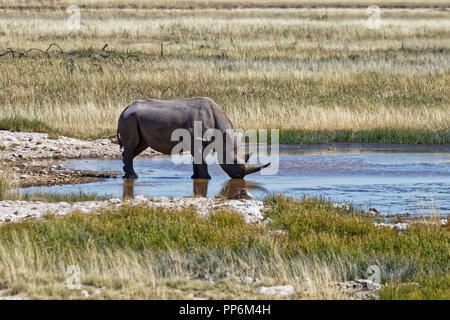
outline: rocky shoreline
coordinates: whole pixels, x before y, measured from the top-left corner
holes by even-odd
[[[208,215],[211,211],[219,209],[229,209],[241,214],[247,223],[260,223],[263,219],[263,213],[265,209],[263,202],[256,200],[231,200],[189,197],[183,198],[167,198],[163,197],[147,198],[140,196],[123,200],[116,198],[103,201],[86,201],[70,203],[66,202],[51,202],[10,200],[0,201],[0,224],[11,222],[19,222],[28,219],[38,219],[50,214],[58,216],[64,216],[72,213],[79,212],[87,214],[98,213],[103,209],[117,209],[124,205],[143,205],[154,208],[178,209],[189,208],[193,208],[202,216]]]
[[[36,159],[53,159],[76,158],[83,158],[102,157],[117,158],[121,157],[121,151],[115,139],[100,139],[91,141],[87,141],[61,136],[56,139],[51,139],[48,134],[44,133],[26,132],[15,132],[0,130],[0,160],[7,161],[16,161]],[[154,150],[148,149],[141,154],[144,155],[151,155],[156,153]]]
[[[15,184],[20,187],[43,186],[70,184],[82,184],[96,181],[100,181],[105,179],[121,177],[122,172],[117,171],[105,172],[85,170],[70,170],[64,167],[61,161],[53,162],[46,160],[32,160],[30,161],[24,161],[14,164],[11,170],[14,177]]]
[[[24,132],[15,132],[0,130],[0,160],[4,167],[11,167],[11,179],[18,187],[41,186],[46,185],[79,184],[103,180],[109,178],[120,176],[123,172],[99,172],[83,170],[69,170],[60,163],[62,159],[79,158],[121,158],[121,151],[115,139],[100,139],[91,141],[87,141],[61,136],[56,139],[51,139],[48,134],[44,133]],[[142,156],[150,156],[158,153],[155,150],[147,149],[142,154]]]
[[[124,205],[143,205],[155,208],[178,209],[189,208],[193,208],[202,216],[206,216],[212,211],[219,209],[227,209],[232,210],[242,215],[246,223],[267,223],[269,219],[264,220],[263,213],[271,208],[265,206],[262,201],[250,199],[233,199],[194,197],[178,197],[172,198],[160,197],[148,198],[138,195],[132,198],[121,199],[115,198],[99,201],[82,201],[70,203],[66,202],[48,202],[36,201],[8,200],[0,201],[0,224],[11,222],[19,222],[27,219],[40,218],[46,215],[50,214],[58,216],[64,216],[72,213],[79,212],[88,214],[93,213],[99,213],[103,209],[116,209]],[[374,222],[374,226],[382,228],[389,228],[395,231],[400,232],[406,231],[414,223],[435,224],[445,227],[448,223],[448,219],[441,218],[437,219],[413,218],[409,218],[399,222],[394,223],[382,222]],[[285,234],[283,230],[278,230],[278,233]],[[366,214],[370,215],[370,211]]]

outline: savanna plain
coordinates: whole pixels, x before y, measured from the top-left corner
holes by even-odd
[[[34,1],[0,0],[0,130],[46,132],[55,140],[61,135],[87,140],[114,137],[120,112],[135,99],[168,99],[208,96],[220,104],[237,128],[245,129],[280,129],[280,143],[297,144],[340,142],[369,142],[415,144],[450,144],[450,13],[447,1],[225,1]],[[363,297],[369,299],[450,299],[450,224],[440,224],[438,214],[403,231],[376,227],[373,216],[349,206],[339,207],[326,200],[313,198],[291,199],[274,195],[265,199],[265,218],[263,223],[246,223],[238,213],[227,210],[216,210],[205,218],[188,208],[178,210],[125,205],[118,209],[105,209],[90,215],[76,213],[63,217],[47,216],[43,219],[0,224],[0,293],[4,296],[20,298],[167,299],[240,299],[279,298],[302,299],[356,299],[354,290],[342,287],[343,282],[368,278],[368,267],[375,265],[380,268],[381,288]],[[7,191],[13,187],[14,163],[3,162],[0,175],[0,200],[21,198]],[[294,292],[286,296],[269,296],[257,291],[258,286],[292,285]],[[67,286],[67,268],[73,265],[81,269],[81,289],[73,290]],[[87,201],[97,197],[81,194],[68,196],[41,195],[40,201]],[[368,5],[381,6],[380,27],[375,29],[367,27]],[[81,9],[79,29],[68,21],[74,11],[66,11],[71,4]]]

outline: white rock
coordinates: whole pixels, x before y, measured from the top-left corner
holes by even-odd
[[[215,209],[220,208],[226,208],[231,209],[239,213],[243,214],[245,223],[249,223],[254,222],[258,222],[263,220],[263,216],[261,211],[264,207],[263,202],[255,200],[229,200],[214,206]]]
[[[169,200],[169,198],[165,197],[156,197],[152,198],[153,201],[158,202],[168,202]]]
[[[82,213],[89,213],[90,210],[87,208],[82,208],[84,207],[77,209]]]
[[[378,227],[385,227],[396,230],[397,231],[403,231],[407,230],[409,225],[406,223],[397,223],[393,224],[387,223],[375,223],[375,226]]]
[[[295,291],[292,285],[287,285],[283,286],[274,286],[266,287],[262,286],[257,288],[257,291],[262,294],[277,295],[291,295],[295,293]]]
[[[336,208],[343,208],[347,210],[351,209],[350,208],[350,205],[343,203],[332,203],[332,206]]]
[[[396,223],[394,226],[394,230],[400,231],[404,231],[408,229],[408,224],[406,223]]]

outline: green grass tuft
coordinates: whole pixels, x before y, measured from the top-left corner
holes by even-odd
[[[328,201],[312,198],[306,198],[299,202],[283,198],[276,198],[274,208],[269,215],[272,228],[280,229],[287,232],[289,240],[286,247],[286,252],[291,255],[300,253],[320,258],[331,264],[335,261],[347,261],[348,265],[345,271],[349,278],[364,277],[368,266],[373,264],[379,266],[381,270],[381,276],[384,281],[394,280],[403,281],[428,273],[444,274],[447,268],[449,255],[448,250],[449,229],[417,224],[412,227],[405,233],[399,233],[387,228],[379,228],[375,227],[371,218],[352,208],[336,208]]]
[[[4,172],[0,172],[0,201],[4,200],[5,198],[6,192],[9,187],[7,178],[6,177],[3,173]]]
[[[380,294],[382,299],[397,300],[450,300],[450,275],[447,274],[442,276],[422,276],[414,282],[402,284],[403,283],[391,283],[382,290]]]
[[[31,132],[48,133],[50,138],[58,138],[59,132],[43,122],[35,119],[31,120],[24,118],[19,117],[10,118],[0,119],[0,130],[9,130],[15,132]]]
[[[70,202],[93,201],[101,201],[106,200],[111,197],[105,196],[100,196],[94,193],[86,193],[80,190],[79,192],[66,193],[62,194],[58,193],[43,192],[39,192],[27,193],[27,192],[20,194],[20,199],[24,201],[30,201],[53,202]]]
[[[7,130],[15,132],[30,132],[47,133],[50,139],[58,139],[58,137],[62,135],[76,138],[89,140],[93,139],[112,138],[116,136],[116,131],[111,129],[112,130],[99,130],[95,133],[83,134],[79,134],[72,132],[68,131],[64,131],[56,129],[45,123],[39,120],[34,119],[32,120],[20,117],[15,117],[13,118],[8,118],[0,119],[0,130]]]
[[[450,143],[450,130],[429,130],[425,129],[421,130],[417,129],[378,129],[374,130],[355,131],[347,130],[339,130],[335,131],[331,130],[314,131],[292,130],[281,130],[279,139],[281,144],[319,144],[335,142],[347,142],[370,143],[387,143],[410,144],[446,144]]]

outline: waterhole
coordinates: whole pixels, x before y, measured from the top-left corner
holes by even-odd
[[[351,204],[362,209],[375,208],[383,214],[409,213],[417,215],[435,213],[442,215],[450,214],[450,146],[416,146],[364,144],[341,144],[333,146],[326,145],[310,146],[280,146],[279,170],[276,175],[262,175],[258,173],[248,175],[244,180],[230,179],[217,164],[210,165],[209,170],[212,180],[192,180],[192,164],[174,164],[169,156],[158,155],[148,158],[135,159],[135,169],[140,178],[135,181],[125,181],[119,176],[115,179],[79,185],[22,188],[20,192],[46,192],[67,193],[80,191],[115,197],[123,197],[141,195],[148,197],[162,196],[167,197],[198,196],[231,198],[245,193],[256,199],[262,199],[271,194],[281,194],[289,197],[300,198],[304,196],[321,197],[335,202]],[[122,169],[121,160],[99,159],[73,159],[64,161],[64,167],[71,169],[106,171],[117,171]]]

